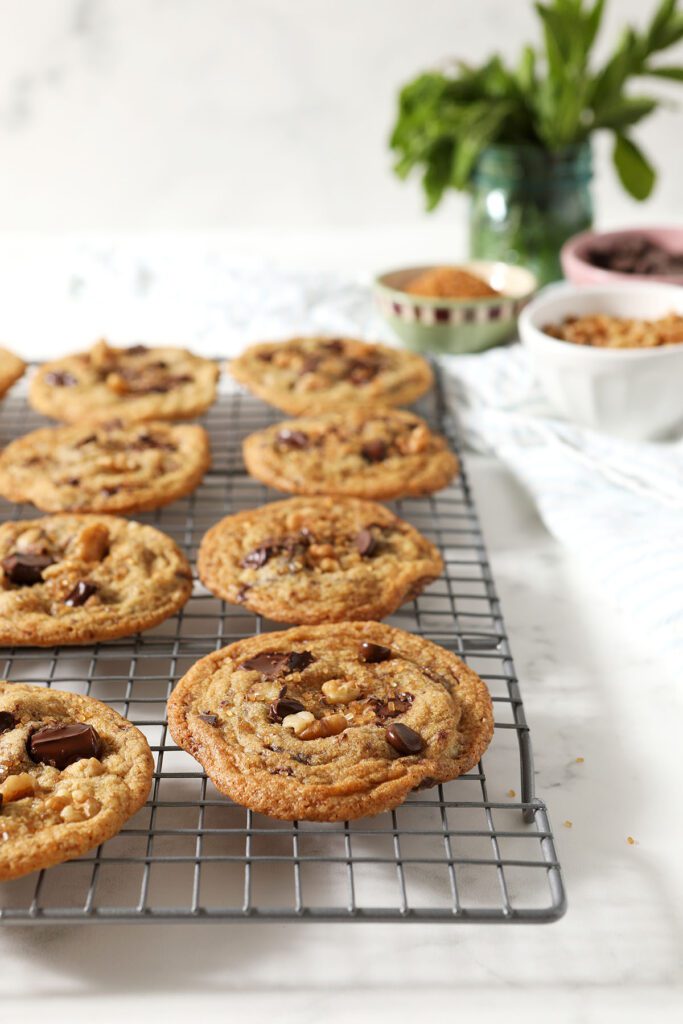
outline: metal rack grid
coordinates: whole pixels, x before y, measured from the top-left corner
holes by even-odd
[[[260,920],[548,922],[565,912],[564,888],[546,808],[534,795],[530,737],[496,593],[465,471],[453,485],[431,497],[394,502],[392,507],[440,547],[446,567],[443,577],[387,621],[433,640],[461,655],[486,680],[494,701],[496,725],[493,742],[477,768],[454,782],[414,794],[400,808],[371,818],[336,824],[277,821],[237,806],[217,792],[192,757],[176,748],[167,731],[164,705],[177,680],[202,655],[253,633],[281,627],[214,598],[197,581],[186,609],[151,631],[122,640],[79,648],[7,648],[0,650],[1,677],[86,693],[113,706],[146,733],[157,764],[149,802],[113,839],[79,859],[0,886],[1,923]],[[228,385],[204,420],[212,439],[213,469],[196,492],[166,508],[137,517],[171,534],[193,559],[204,531],[224,515],[282,497],[246,475],[241,460],[241,438],[278,418],[272,409]],[[0,409],[0,443],[47,422],[27,409],[22,387],[17,387]],[[419,411],[456,444],[438,381],[436,391]],[[32,507],[3,504],[0,518],[30,518],[38,514]]]

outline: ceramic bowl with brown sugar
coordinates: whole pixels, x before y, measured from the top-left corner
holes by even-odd
[[[518,316],[537,288],[537,278],[525,268],[498,262],[473,261],[458,265],[458,270],[474,277],[488,287],[470,289],[477,294],[465,294],[455,297],[438,294],[416,294],[408,289],[420,278],[437,290],[441,284],[440,271],[450,269],[433,265],[407,267],[386,272],[375,278],[375,295],[380,311],[388,324],[409,348],[419,351],[447,353],[475,353],[506,342],[514,335]]]

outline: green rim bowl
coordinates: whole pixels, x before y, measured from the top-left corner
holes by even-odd
[[[420,351],[462,354],[479,352],[508,341],[515,333],[518,315],[537,289],[537,279],[528,269],[499,262],[473,261],[457,265],[475,274],[502,294],[490,297],[454,299],[422,297],[410,294],[403,290],[416,275],[435,266],[426,265],[392,270],[377,276],[374,283],[375,297],[381,313],[387,323],[409,348]]]

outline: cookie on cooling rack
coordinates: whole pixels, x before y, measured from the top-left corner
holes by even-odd
[[[125,348],[112,347],[103,339],[86,352],[64,357],[41,366],[32,379],[29,391],[29,401],[36,410],[53,418],[69,422],[120,420],[185,419],[194,417],[205,411],[215,400],[218,369],[213,361],[194,355],[185,349],[139,345]]]
[[[391,406],[410,404],[428,390],[434,381],[432,371],[426,360],[412,352],[346,337],[297,337],[286,341],[261,343],[251,346],[228,366],[235,379],[267,402],[293,415],[350,405],[381,404]]]
[[[4,396],[9,389],[17,380],[21,378],[25,370],[25,363],[10,351],[4,348],[0,348],[0,398]]]
[[[191,568],[173,539],[155,528],[112,516],[63,514],[33,520],[4,522],[0,527],[0,645],[49,646],[60,644],[85,644],[128,635],[150,628],[171,616],[188,601],[192,588]]]
[[[368,410],[354,408],[346,410],[281,422],[248,436],[243,445],[244,459],[249,473],[263,482],[281,490],[302,494],[321,494],[351,496],[373,499],[384,499],[427,494],[445,487],[458,472],[459,465],[456,456],[450,451],[444,438],[433,433],[422,419],[411,412],[383,408]]]
[[[360,619],[379,619],[395,611],[400,605],[418,595],[443,569],[442,557],[432,543],[382,505],[354,498],[300,497],[274,503],[226,517],[209,530],[202,539],[197,563],[201,581],[216,595],[280,622],[315,623]]]
[[[456,778],[475,765],[491,740],[493,729],[492,702],[484,682],[455,655],[422,638],[380,623],[352,623],[302,627],[245,639],[201,659],[179,682],[168,703],[169,728],[176,742],[198,760],[219,790],[239,803],[276,818],[333,821],[364,817],[398,806],[412,790]]]
[[[197,487],[210,463],[209,441],[205,430],[197,425],[179,425],[158,421],[125,424],[115,421],[111,423],[70,425],[36,430],[12,442],[0,455],[0,494],[12,502],[30,502],[43,511],[117,512],[124,513],[161,507],[187,494]]]
[[[108,706],[92,698],[72,693],[1,681],[0,686],[0,880],[8,880],[77,857],[115,835],[146,800],[152,780],[153,761],[149,745],[141,732]]]

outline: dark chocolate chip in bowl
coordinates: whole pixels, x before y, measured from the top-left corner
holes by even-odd
[[[43,581],[42,571],[54,563],[54,559],[48,554],[14,553],[2,560],[2,568],[7,579],[12,583],[23,586],[31,586]]]
[[[88,599],[96,592],[97,588],[95,584],[87,581],[79,581],[65,599],[64,604],[69,607],[79,607],[85,604]]]
[[[27,749],[29,757],[35,762],[51,765],[61,770],[84,758],[101,758],[102,744],[99,735],[93,726],[82,723],[76,723],[65,726],[47,726],[33,733],[28,740]]]
[[[361,556],[366,557],[370,557],[376,552],[377,546],[376,540],[369,529],[363,528],[358,534],[356,538],[356,546]]]
[[[270,704],[268,712],[269,721],[276,723],[281,723],[285,717],[305,710],[304,705],[295,699],[282,696]]]
[[[277,442],[291,448],[300,449],[305,449],[309,443],[309,437],[304,432],[287,428],[282,428],[277,435]]]
[[[383,440],[376,439],[365,443],[360,450],[362,455],[369,463],[375,463],[383,461],[387,456],[387,445]]]
[[[388,743],[402,756],[416,755],[421,752],[424,746],[424,741],[418,733],[402,723],[394,722],[386,728],[386,738]]]
[[[48,372],[45,376],[45,382],[53,386],[66,387],[70,387],[76,385],[78,382],[76,378],[70,373],[66,371],[57,371],[53,372]]]
[[[360,646],[360,653],[361,659],[367,663],[377,663],[385,661],[391,658],[392,652],[390,648],[370,642],[362,642]]]
[[[215,726],[218,720],[217,715],[207,712],[203,712],[198,714],[199,719],[211,726]]]
[[[14,729],[17,723],[15,716],[10,712],[4,711],[0,711],[0,734],[7,732]]]

